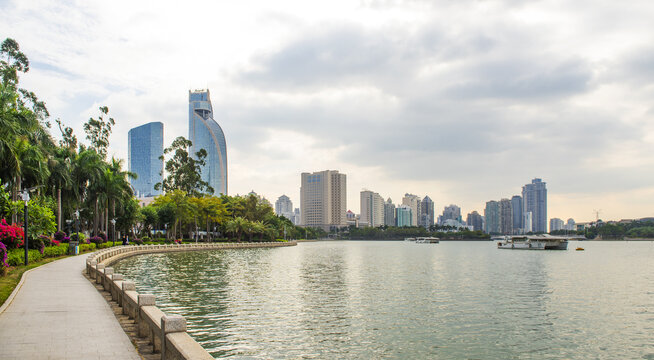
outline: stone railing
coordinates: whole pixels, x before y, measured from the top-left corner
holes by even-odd
[[[127,257],[142,254],[166,252],[191,251],[246,248],[294,246],[297,242],[270,242],[266,243],[207,243],[176,245],[158,245],[124,246],[109,248],[94,253],[88,256],[86,263],[86,269],[90,278],[111,294],[112,300],[116,301],[122,309],[122,313],[135,320],[139,337],[147,337],[155,353],[161,353],[161,359],[214,359],[211,355],[186,332],[187,325],[185,317],[178,315],[166,315],[156,305],[155,296],[151,294],[140,294],[136,292],[135,283],[124,279],[123,275],[114,273],[113,268],[108,266],[117,261]]]

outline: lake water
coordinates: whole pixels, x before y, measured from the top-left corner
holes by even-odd
[[[330,241],[307,243],[287,248],[227,250],[144,255],[126,259],[114,265],[115,271],[136,282],[138,292],[155,293],[163,312],[184,315],[187,319],[190,334],[214,356],[241,359],[297,358],[314,359],[654,359],[654,242],[571,242],[567,251],[534,251],[498,250],[494,242],[443,242],[436,244],[372,241]],[[574,251],[577,246],[585,247],[586,251]]]

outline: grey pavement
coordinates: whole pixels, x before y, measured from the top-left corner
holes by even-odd
[[[85,264],[85,254],[56,261],[34,269],[24,276],[24,283],[11,303],[0,315],[0,358],[5,359],[141,359],[132,343],[123,330],[105,299],[82,274]]]

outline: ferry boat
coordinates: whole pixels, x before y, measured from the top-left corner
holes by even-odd
[[[511,249],[534,250],[567,250],[568,242],[567,238],[563,237],[556,237],[548,235],[528,235],[526,236],[506,236],[503,241],[497,243],[499,249]]]
[[[416,240],[417,239],[412,237],[408,237],[404,239],[404,241],[411,242],[415,242]]]
[[[414,241],[417,243],[421,243],[438,244],[439,242],[439,238],[433,237],[419,237]]]

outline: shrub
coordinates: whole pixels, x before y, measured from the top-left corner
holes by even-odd
[[[7,262],[8,255],[6,246],[1,242],[0,243],[0,271],[3,271],[4,273],[4,268],[9,266]]]
[[[97,248],[97,246],[104,243],[105,241],[99,236],[94,236],[89,239],[91,243],[95,244]]]
[[[24,232],[22,228],[16,224],[8,225],[5,219],[0,219],[0,242],[4,243],[7,249],[10,250],[23,246],[24,240]]]
[[[92,243],[87,243],[89,244],[83,244],[79,245],[79,249],[80,253],[90,251],[92,251],[96,249],[96,244]]]
[[[107,242],[100,244],[96,246],[97,249],[101,249],[108,248],[113,246],[113,242]]]
[[[53,245],[52,244],[53,239],[46,235],[40,235],[39,237],[43,242],[46,247],[49,246]]]
[[[102,239],[103,243],[107,241],[107,237],[105,233],[102,232],[98,234],[97,237],[100,237]]]
[[[45,247],[44,241],[40,238],[42,237],[36,237],[38,238],[30,239],[28,242],[28,248],[31,249],[38,250],[42,255]]]
[[[8,259],[7,263],[11,266],[18,266],[24,264],[24,249],[15,249],[9,251]],[[28,262],[33,263],[31,262],[37,261],[43,258],[43,255],[37,250],[28,250]]]
[[[135,238],[132,240],[134,244],[139,245],[143,245],[144,241],[138,238]]]
[[[150,237],[146,236],[144,237],[143,237],[140,239],[144,242],[148,242],[151,241]]]
[[[56,240],[60,242],[64,241],[64,238],[66,238],[66,234],[62,231],[56,231],[54,235],[54,240]]]
[[[157,231],[154,236],[157,238],[163,238],[164,236],[164,235],[161,231]]]
[[[44,251],[44,257],[56,257],[66,255],[68,250],[68,244],[62,244],[62,245],[46,247]]]

